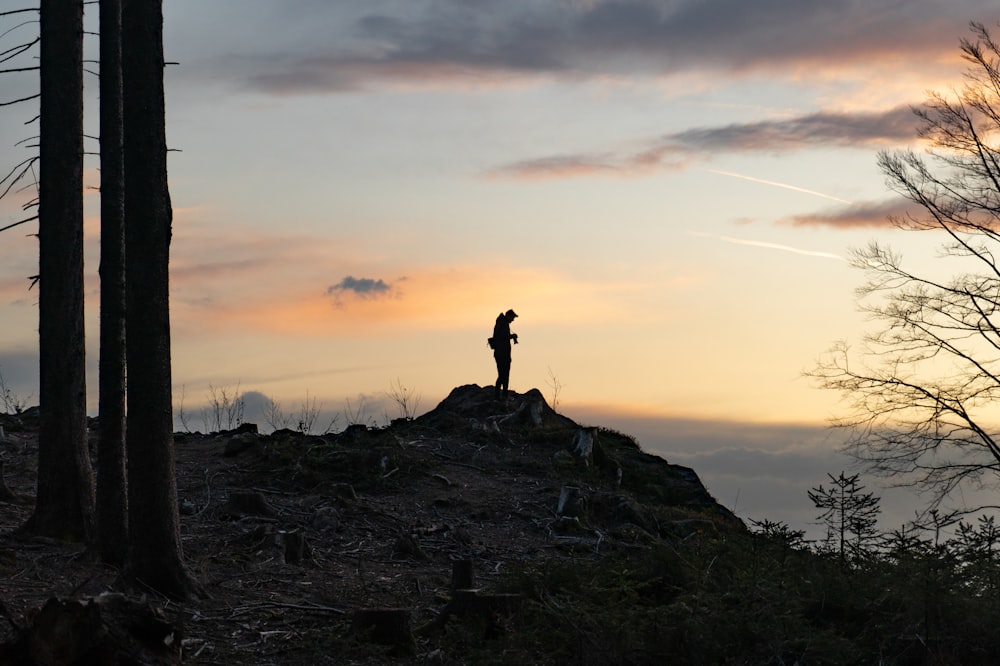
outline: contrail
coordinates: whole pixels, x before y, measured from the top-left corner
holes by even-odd
[[[730,243],[755,247],[780,250],[802,255],[846,261],[843,257],[833,253],[819,251],[805,250],[786,245],[762,241],[758,241],[693,231],[688,231],[689,235],[708,238],[713,238]]]
[[[852,201],[847,200],[812,190],[784,183],[759,178],[732,172],[714,169],[705,169],[709,172],[774,186],[812,195],[846,204],[852,204]]]

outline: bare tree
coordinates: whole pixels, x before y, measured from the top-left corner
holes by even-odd
[[[127,413],[126,434],[128,489],[129,572],[136,580],[174,598],[187,598],[201,590],[184,565],[179,523],[173,441],[168,270],[172,212],[168,186],[165,116],[162,0],[130,0],[122,5],[122,55],[125,181],[125,217]]]
[[[407,387],[401,383],[401,381],[398,377],[395,384],[391,384],[389,390],[384,393],[397,405],[399,412],[399,417],[409,421],[414,419],[418,410],[421,398],[419,394],[411,387]]]
[[[238,381],[234,387],[228,387],[224,386],[219,388],[209,384],[209,398],[208,405],[203,412],[203,421],[206,430],[210,432],[218,432],[237,428],[244,422],[245,400],[240,391],[240,385]]]
[[[96,502],[97,548],[105,562],[118,565],[125,562],[127,539],[127,502],[125,456],[125,336],[124,211],[124,186],[121,48],[121,0],[100,0],[100,103],[101,219],[99,404],[100,428],[98,445]]]
[[[40,40],[40,35],[36,34],[31,38],[12,47],[0,49],[0,65],[4,65],[5,69],[0,69],[0,74],[28,73],[37,72],[41,68],[37,62],[29,66],[26,61],[32,54],[32,49]],[[0,180],[0,200],[14,191],[20,181],[33,174],[40,155],[36,153],[14,165]],[[40,92],[26,97],[0,99],[0,108],[30,102],[40,97]],[[0,12],[0,18],[29,13],[40,14],[40,8],[24,8]],[[32,214],[0,228],[1,232],[37,219],[37,214]],[[26,27],[36,22],[28,19],[3,31],[5,37],[13,31]],[[29,143],[35,136],[21,141],[17,145],[38,148],[37,143]],[[23,206],[24,211],[38,207],[37,197]],[[12,64],[23,64],[24,66],[11,67]],[[38,276],[32,276],[32,281],[36,280]]]
[[[82,70],[83,1],[42,0],[40,7],[40,180],[39,221],[39,282],[40,418],[38,472],[35,509],[25,526],[26,531],[60,538],[89,539],[93,522],[94,488],[87,444],[83,283],[83,89]]]
[[[853,264],[866,272],[867,280],[858,290],[860,306],[879,324],[857,351],[840,342],[811,372],[821,386],[841,392],[853,409],[836,423],[853,430],[848,449],[873,472],[929,493],[929,507],[936,507],[960,487],[997,486],[1000,481],[1000,444],[996,406],[1000,399],[1000,175],[1000,49],[984,25],[972,23],[972,38],[961,40],[961,54],[969,64],[964,86],[949,96],[933,93],[922,107],[915,110],[919,138],[929,147],[923,156],[912,151],[882,152],[877,160],[891,188],[913,203],[911,212],[892,220],[900,229],[929,232],[941,238],[939,270],[923,265],[918,273],[905,266],[901,255],[876,242],[854,252]]]

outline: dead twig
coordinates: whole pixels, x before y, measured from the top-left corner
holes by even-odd
[[[244,606],[234,609],[229,619],[235,619],[240,616],[250,612],[272,608],[299,610],[311,612],[317,612],[339,614],[345,614],[349,612],[347,609],[333,607],[316,604],[300,604],[280,602],[265,602],[263,603]]]

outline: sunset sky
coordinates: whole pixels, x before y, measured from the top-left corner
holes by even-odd
[[[959,44],[972,20],[996,27],[1000,14],[988,0],[912,0],[908,2],[691,0],[605,2],[598,0],[165,0],[167,98],[170,186],[173,204],[172,309],[175,410],[182,400],[197,430],[210,385],[260,393],[293,412],[307,395],[331,413],[363,405],[377,419],[398,414],[384,392],[399,384],[419,392],[421,411],[431,408],[456,385],[493,383],[496,371],[485,341],[499,311],[517,310],[511,389],[540,388],[551,400],[557,382],[559,409],[581,422],[612,426],[637,436],[644,447],[695,469],[718,499],[744,516],[802,523],[815,513],[803,491],[847,467],[823,425],[841,409],[840,396],[820,390],[802,374],[838,339],[857,340],[870,325],[857,310],[853,292],[863,277],[845,262],[851,248],[879,239],[900,250],[915,265],[933,261],[935,238],[893,231],[885,218],[903,204],[888,190],[874,160],[879,149],[918,147],[912,110],[932,89],[945,93],[963,84]],[[37,294],[26,279],[38,271],[34,222],[0,234],[0,374],[18,395],[37,395]],[[97,413],[98,158],[88,155],[86,174],[87,288],[91,413]],[[34,106],[0,107],[1,176],[32,152]],[[0,19],[0,52],[35,37],[37,24],[22,15]],[[35,93],[37,74],[3,75],[0,102]],[[0,227],[17,221],[32,189],[0,200]],[[87,134],[97,136],[97,77],[87,75]],[[86,36],[87,58],[97,58],[97,37]],[[88,20],[96,31],[97,9],[88,4]]]

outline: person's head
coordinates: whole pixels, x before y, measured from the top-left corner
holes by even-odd
[[[510,308],[507,312],[506,310],[505,316],[508,322],[512,322],[518,315],[511,309]]]

